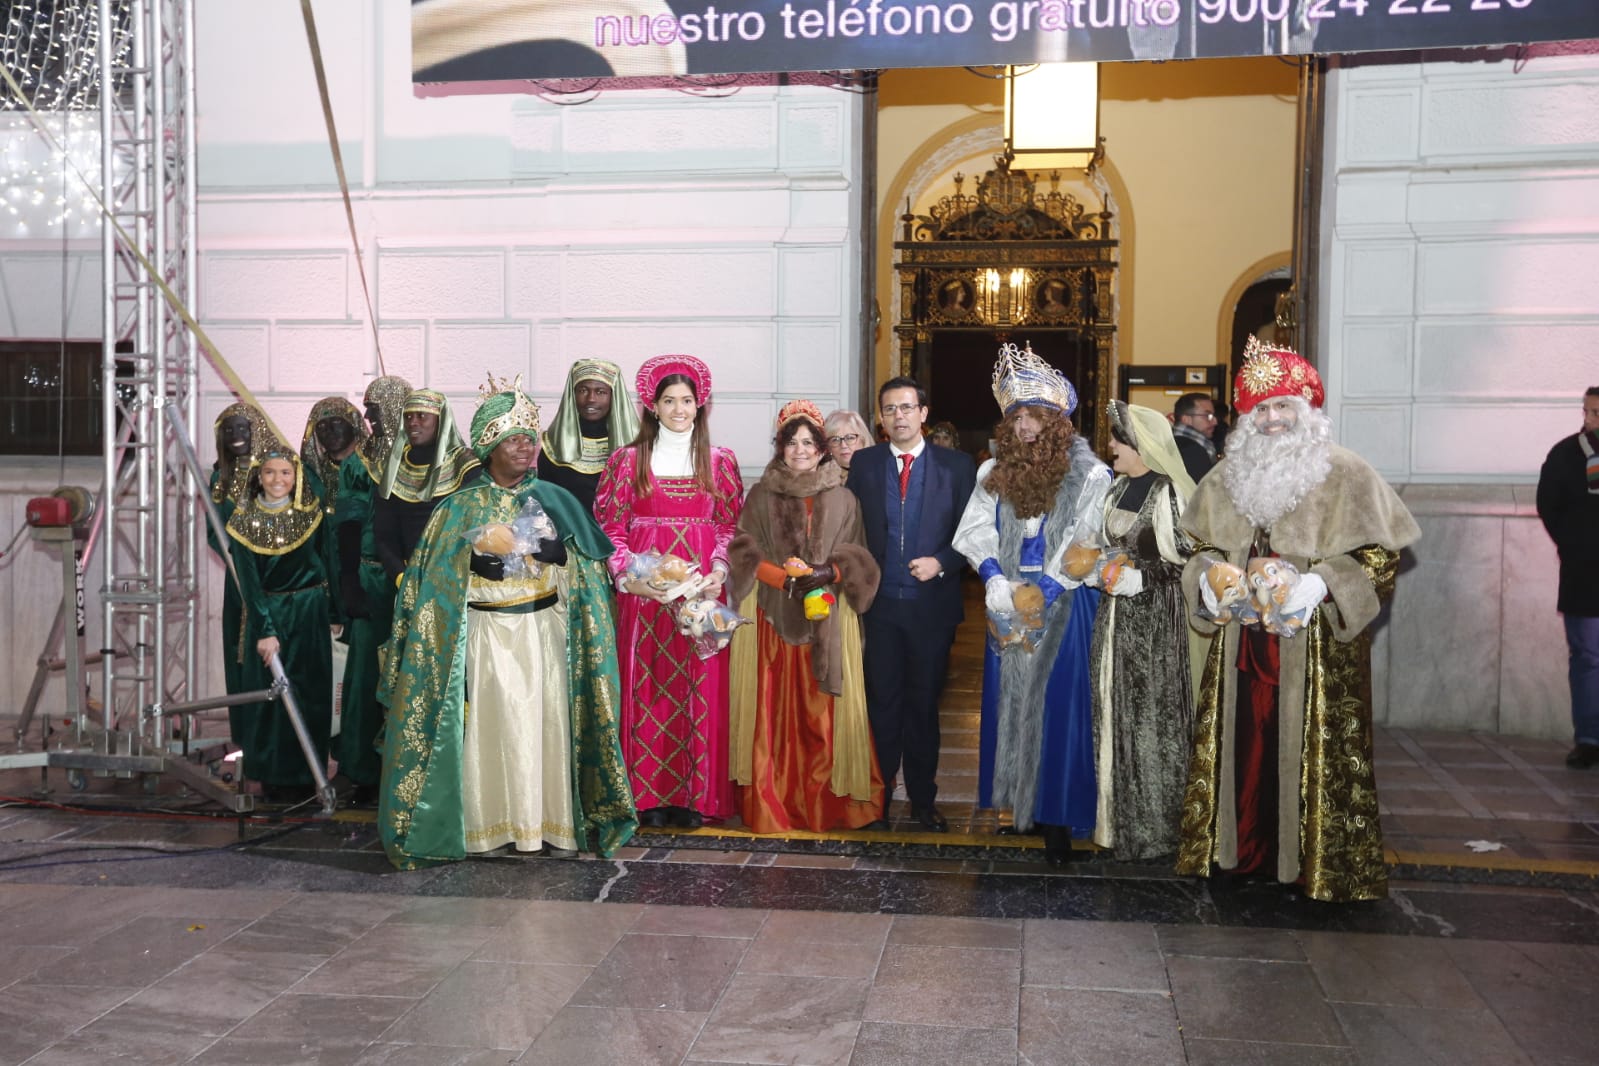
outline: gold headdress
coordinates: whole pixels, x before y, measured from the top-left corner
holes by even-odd
[[[1004,414],[1021,405],[1049,407],[1066,415],[1072,414],[1078,403],[1077,391],[1062,374],[1031,351],[1030,342],[1024,350],[1013,343],[1001,345],[992,376],[993,394]]]
[[[809,419],[818,427],[822,426],[824,421],[820,409],[811,401],[807,399],[800,399],[791,401],[783,406],[778,414],[776,426],[779,431],[791,420],[802,417]]]
[[[490,451],[505,438],[518,433],[523,433],[537,440],[540,429],[539,408],[521,391],[522,377],[519,373],[514,380],[496,379],[491,373],[486,384],[479,388],[481,400],[471,424],[471,440],[473,449],[485,462]]]

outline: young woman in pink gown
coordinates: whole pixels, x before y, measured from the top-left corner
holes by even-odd
[[[674,610],[625,576],[632,555],[653,550],[682,557],[714,580],[702,595],[726,600],[722,590],[729,568],[727,549],[736,532],[744,491],[733,452],[711,445],[706,407],[711,397],[711,375],[702,361],[687,355],[664,355],[647,361],[638,372],[637,390],[644,409],[638,440],[613,454],[599,483],[595,505],[596,516],[617,549],[609,563],[618,587],[618,644],[622,690],[622,748],[642,826],[694,828],[708,819],[723,820],[735,810],[728,764],[728,658],[725,650],[705,661],[696,657],[690,640],[677,632]]]

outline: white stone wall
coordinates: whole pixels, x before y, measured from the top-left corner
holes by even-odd
[[[387,370],[447,393],[464,425],[485,374],[520,374],[549,417],[572,360],[590,355],[613,359],[629,374],[654,354],[687,351],[707,361],[715,377],[714,440],[735,449],[750,480],[770,457],[771,421],[784,400],[807,395],[825,410],[852,403],[858,359],[859,96],[817,87],[749,88],[718,99],[671,91],[607,92],[580,106],[558,106],[531,96],[415,97],[409,79],[409,4],[404,0],[321,0],[314,6]],[[299,12],[295,0],[198,5],[200,276],[196,307],[203,325],[282,431],[298,444],[311,403],[330,393],[358,399],[379,365],[337,186]],[[0,272],[18,304],[49,308],[47,336],[57,335],[60,301],[46,274],[61,267],[51,247],[0,245]],[[221,569],[209,572],[200,678],[216,688]],[[79,283],[75,330],[98,335],[98,279],[92,262]],[[204,377],[204,422],[234,398],[209,370]],[[28,681],[1,659],[0,699],[20,699]],[[11,277],[44,278],[13,290]]]
[[[1317,351],[1341,437],[1394,481],[1444,483],[1532,482],[1550,444],[1579,427],[1582,389],[1599,381],[1599,55],[1535,56],[1518,73],[1510,61],[1437,63],[1349,61],[1329,75]]]
[[[1390,613],[1376,635],[1375,674],[1378,720],[1414,728],[1475,729],[1557,738],[1570,738],[1565,644],[1555,603],[1556,555],[1533,509],[1533,486],[1549,446],[1579,428],[1581,392],[1599,381],[1599,56],[1573,53],[1532,58],[1518,72],[1511,61],[1416,63],[1373,58],[1335,64],[1329,78],[1316,347],[1339,436],[1397,485],[1419,520],[1424,537],[1408,554]]]

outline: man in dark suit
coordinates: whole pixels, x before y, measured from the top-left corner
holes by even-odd
[[[848,487],[859,499],[868,547],[883,571],[874,606],[864,615],[865,675],[868,709],[878,761],[890,794],[901,763],[913,818],[928,830],[943,832],[948,824],[934,803],[940,742],[938,705],[955,631],[964,616],[959,576],[964,560],[951,543],[975,482],[975,464],[965,453],[926,443],[921,433],[928,414],[926,391],[911,377],[895,377],[880,386],[878,407],[889,441],[860,451],[852,457]]]

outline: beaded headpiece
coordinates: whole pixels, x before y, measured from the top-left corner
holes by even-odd
[[[640,367],[636,379],[636,389],[641,403],[647,407],[654,404],[659,383],[668,376],[681,375],[688,377],[693,383],[697,406],[702,407],[710,404],[712,381],[708,367],[696,357],[684,354],[669,354],[651,358]]]
[[[1243,362],[1235,381],[1234,392],[1234,407],[1240,414],[1248,414],[1259,402],[1276,397],[1295,396],[1303,398],[1313,407],[1320,408],[1325,398],[1323,383],[1317,371],[1301,356],[1288,348],[1266,343],[1251,335],[1246,343]]]
[[[471,443],[475,452],[483,459],[505,438],[520,433],[537,439],[540,430],[539,409],[521,390],[522,376],[518,374],[514,380],[496,379],[491,373],[485,385],[480,386],[480,402],[471,424]]]
[[[1000,347],[992,378],[993,395],[1006,416],[1016,407],[1024,405],[1048,407],[1070,416],[1076,408],[1078,401],[1076,390],[1062,374],[1031,351],[1030,344],[1022,350],[1013,343],[1006,343]]]
[[[779,431],[789,422],[796,418],[807,418],[819,428],[823,425],[824,420],[820,410],[813,402],[807,399],[798,399],[789,402],[781,408],[777,417],[776,427]]]

